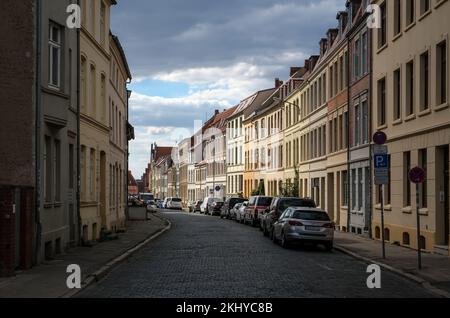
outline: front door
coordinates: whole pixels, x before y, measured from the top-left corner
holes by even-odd
[[[444,172],[444,205],[444,210],[445,216],[444,220],[445,224],[445,245],[449,245],[449,235],[450,237],[449,229],[450,223],[449,225],[450,220],[449,213],[450,215],[449,206],[449,146],[445,146],[447,147],[444,147],[444,165],[445,163]]]

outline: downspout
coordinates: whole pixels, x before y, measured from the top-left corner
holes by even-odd
[[[373,91],[372,87],[373,83],[373,55],[372,53],[373,45],[372,41],[373,37],[373,32],[371,28],[369,28],[368,35],[369,37],[368,42],[369,47],[368,51],[370,52],[369,75],[369,101],[370,99],[369,105],[369,109],[370,119],[368,123],[369,130],[371,134],[373,133],[372,128],[373,130],[372,118],[371,114],[372,114],[373,107],[372,103],[373,99]],[[373,192],[372,179],[373,181],[372,164],[373,155],[372,152],[372,141],[369,144],[369,168],[370,166],[369,173],[369,213],[369,236],[372,240],[373,236],[372,228],[373,216],[373,204],[372,200],[373,196],[372,190]]]
[[[41,82],[41,40],[42,42],[41,33],[42,29],[41,24],[41,20],[42,4],[41,0],[37,0],[36,3],[36,71],[35,96],[36,100],[35,129],[36,129],[35,133],[35,194],[36,192],[35,201],[35,213],[36,231],[35,236],[33,261],[35,265],[39,262],[39,258],[41,245],[41,236],[42,226],[40,221],[41,189],[40,187],[41,183],[40,177],[41,173],[40,159],[41,153],[40,149],[41,145],[41,88],[40,90]]]
[[[351,181],[350,174],[351,173],[350,168],[350,159],[351,161],[350,151],[351,147],[350,142],[350,132],[351,134],[350,123],[351,120],[350,115],[351,94],[350,85],[351,79],[350,60],[350,39],[348,34],[347,36],[347,58],[346,62],[347,72],[347,109],[348,107],[347,114],[347,172],[347,232],[350,232],[350,227],[351,221],[350,223],[351,213],[351,204],[350,200],[351,200],[350,192],[351,187],[350,182]]]
[[[128,178],[129,172],[129,144],[129,140],[127,132],[129,124],[129,99],[131,95],[131,91],[127,89],[127,101],[126,108],[127,106],[126,119],[126,124],[127,126],[125,130],[126,131],[127,143],[127,147],[125,155],[126,176],[125,193],[127,193],[126,197],[125,198],[125,221],[128,221],[129,217],[128,198],[129,193],[128,192],[129,176]],[[131,83],[131,81],[129,81],[125,83],[127,84],[127,85]]]
[[[80,122],[81,112],[80,108],[81,106],[80,95],[81,83],[80,68],[81,58],[80,35],[80,28],[77,28],[77,94],[77,155],[77,187],[76,194],[77,208],[78,230],[78,245],[81,245],[82,241],[82,228],[81,209],[80,205],[81,179],[81,154],[80,156],[81,148],[81,137],[80,135],[81,131]],[[77,4],[80,5],[80,1],[77,0]]]

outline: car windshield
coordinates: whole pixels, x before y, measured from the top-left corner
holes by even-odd
[[[154,196],[149,194],[143,194],[142,196],[141,194],[141,199],[146,201],[150,200],[154,200]]]
[[[272,198],[270,197],[260,197],[258,200],[257,205],[260,206],[270,206],[271,202],[272,202]]]
[[[326,212],[314,211],[295,211],[293,214],[292,218],[295,219],[307,220],[314,221],[330,221],[330,219],[327,213]]]
[[[170,201],[175,202],[181,202],[182,200],[178,198],[174,198]]]
[[[288,200],[283,200],[280,202],[279,209],[281,211],[283,211],[289,207],[310,207],[314,208],[315,206],[313,202],[309,200],[297,199],[286,199]]]

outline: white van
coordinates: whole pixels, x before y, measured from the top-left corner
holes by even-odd
[[[171,200],[168,200],[166,207],[167,209],[182,210],[182,200],[180,198],[176,198],[172,197],[173,198],[168,198]]]

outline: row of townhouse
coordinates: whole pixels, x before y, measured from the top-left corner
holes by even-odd
[[[450,30],[450,5],[448,0],[346,0],[344,11],[336,12],[337,27],[329,29],[319,43],[319,54],[309,57],[302,67],[291,67],[289,79],[284,82],[276,79],[274,88],[259,91],[244,99],[232,109],[216,114],[179,146],[180,168],[178,177],[180,192],[176,193],[185,203],[211,196],[220,198],[234,196],[249,197],[254,194],[277,195],[292,195],[313,198],[319,207],[327,210],[339,230],[380,239],[383,230],[386,241],[417,249],[415,221],[415,189],[408,179],[408,171],[415,166],[422,166],[427,172],[426,181],[420,187],[421,249],[448,255],[450,219],[449,160],[450,128],[448,43]],[[378,131],[386,132],[390,167],[389,184],[384,186],[382,199],[378,186],[374,186],[372,163],[372,135]],[[385,229],[381,228],[381,199],[385,207]],[[375,16],[369,11],[369,5],[375,9]],[[373,21],[379,22],[379,27],[373,28]]]
[[[45,1],[26,0],[20,2],[5,0],[0,3],[0,27],[2,31],[0,73],[1,90],[0,145],[2,149],[0,156],[0,275],[13,275],[16,269],[27,269],[66,251],[70,247],[99,239],[102,234],[107,234],[125,226],[127,199],[128,141],[133,137],[133,128],[128,122],[128,104],[129,92],[125,86],[131,77],[123,49],[117,37],[109,33],[110,7],[117,2],[112,0],[68,1],[49,0]],[[69,4],[81,6],[83,16],[81,28],[69,28],[67,8]]]
[[[329,30],[320,42],[320,54],[309,58],[301,68],[293,68],[289,78],[263,103],[244,118],[244,193],[245,197],[262,192],[267,195],[296,195],[313,198],[320,207],[326,209],[339,229],[380,239],[383,230],[387,241],[417,249],[415,221],[415,190],[408,178],[408,171],[415,166],[422,166],[427,172],[426,182],[420,186],[421,248],[448,255],[449,233],[449,173],[450,113],[448,99],[449,88],[448,39],[450,28],[445,16],[450,10],[449,1],[372,1],[380,10],[380,28],[370,28],[368,22],[371,17],[367,10],[370,1],[346,1],[346,10],[337,13],[338,27]],[[371,165],[371,137],[375,131],[383,131],[387,134],[390,163],[390,182],[384,188],[384,201],[386,214],[384,230],[380,225],[381,200],[378,187],[374,186]],[[229,175],[235,174],[231,165]]]

